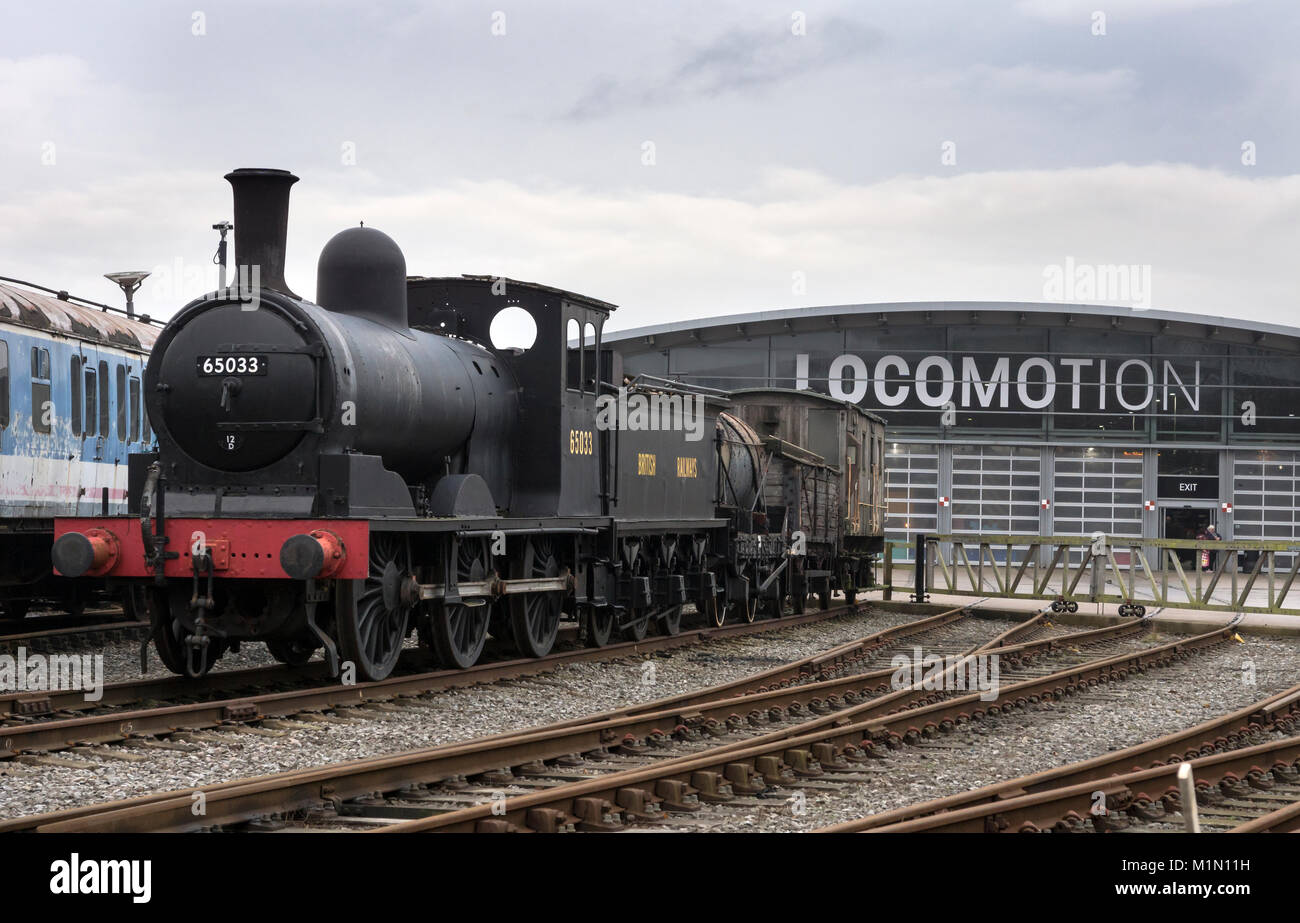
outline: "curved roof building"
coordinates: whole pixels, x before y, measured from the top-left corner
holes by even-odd
[[[1100,531],[1118,536],[1189,538],[1211,522],[1225,538],[1300,541],[1300,417],[1300,330],[1256,322],[1133,308],[1053,303],[934,302],[844,305],[764,312],[605,333],[605,340],[623,350],[627,373],[646,373],[722,388],[764,385],[817,390],[861,404],[887,420],[888,537],[904,540],[918,533],[1078,535]]]

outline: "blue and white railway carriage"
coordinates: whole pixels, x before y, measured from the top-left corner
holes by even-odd
[[[142,373],[157,332],[150,325],[123,315],[0,281],[0,600],[9,615],[21,614],[33,599],[49,597],[57,602],[61,591],[50,576],[49,556],[54,517],[121,514],[126,511],[127,455],[144,451],[155,441],[143,407]]]

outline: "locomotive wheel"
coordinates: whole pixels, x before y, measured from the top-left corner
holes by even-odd
[[[801,571],[793,570],[784,581],[784,588],[786,595],[782,602],[782,613],[783,615],[787,606],[792,614],[798,615],[805,614],[807,607],[807,601],[806,582]]]
[[[421,621],[421,636],[428,644],[442,666],[447,668],[464,669],[474,665],[482,653],[487,638],[491,606],[483,601],[475,606],[460,604],[432,604],[427,607],[427,614]],[[484,540],[470,540],[459,541],[456,565],[457,582],[476,582],[485,579],[489,571],[488,549]]]
[[[650,616],[643,610],[634,610],[635,621],[621,629],[621,633],[625,640],[632,641],[641,641],[646,637],[650,620]]]
[[[87,602],[84,588],[79,585],[76,589],[70,591],[61,604],[63,611],[68,615],[78,617],[84,614]]]
[[[309,662],[317,649],[316,644],[309,642],[303,642],[293,639],[268,639],[266,643],[268,650],[276,660],[289,666],[296,667],[304,665]]]
[[[128,586],[124,589],[121,599],[123,611],[128,619],[138,621],[150,619],[148,593],[147,587],[133,584]]]
[[[735,600],[727,603],[727,607],[728,617],[734,614],[742,617],[746,623],[753,623],[757,617],[758,609],[758,602],[757,598],[751,597],[747,597],[743,600]]]
[[[681,631],[682,617],[682,606],[678,605],[671,607],[660,614],[659,628],[664,635],[671,636],[677,635]]]
[[[376,532],[371,537],[369,555],[369,576],[363,581],[354,581],[352,592],[339,593],[338,639],[343,660],[354,663],[359,678],[374,681],[385,679],[396,666],[406,635],[410,607],[402,604],[397,591],[401,581],[408,573],[405,543],[400,537]]]
[[[587,628],[586,639],[588,646],[596,648],[602,647],[608,644],[613,634],[616,620],[616,611],[613,606],[589,606],[587,610]]]
[[[560,595],[554,592],[511,595],[509,599],[511,631],[517,651],[528,657],[543,657],[551,651],[557,635],[561,611]],[[512,559],[513,578],[552,578],[559,575],[560,567],[550,538],[528,538],[522,555]]]
[[[171,614],[172,595],[165,589],[150,589],[148,599],[154,645],[161,661],[171,672],[183,676],[187,675],[187,661],[191,654],[189,647],[185,643],[186,629]],[[198,675],[205,675],[225,651],[224,641],[212,636],[198,667]],[[183,604],[189,600],[186,592],[182,587],[175,596]]]
[[[711,624],[715,627],[720,627],[726,622],[726,607],[718,604],[717,595],[712,595],[702,603],[701,611],[706,622]]]

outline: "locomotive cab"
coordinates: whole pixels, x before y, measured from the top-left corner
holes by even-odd
[[[492,322],[504,311],[512,309],[525,311],[535,327],[535,341],[526,349],[491,347],[502,363],[509,366],[530,403],[509,434],[513,459],[511,516],[588,516],[609,514],[607,485],[609,441],[595,428],[596,402],[601,391],[600,344],[603,327],[615,305],[545,285],[489,276],[442,277],[408,279],[412,327],[462,336],[485,345],[492,343]]]

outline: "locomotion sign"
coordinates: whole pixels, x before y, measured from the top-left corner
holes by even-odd
[[[918,359],[889,354],[870,363],[858,354],[847,353],[834,357],[824,371],[831,397],[856,403],[869,399],[880,407],[941,408],[952,402],[958,409],[1042,410],[1054,405],[1070,409],[1143,411],[1154,406],[1161,411],[1169,410],[1171,399],[1179,402],[1179,411],[1199,412],[1201,400],[1201,361],[1178,367],[1168,359],[1157,362],[1136,358],[948,356],[930,355]],[[809,353],[796,354],[796,388],[809,389],[810,371]]]

